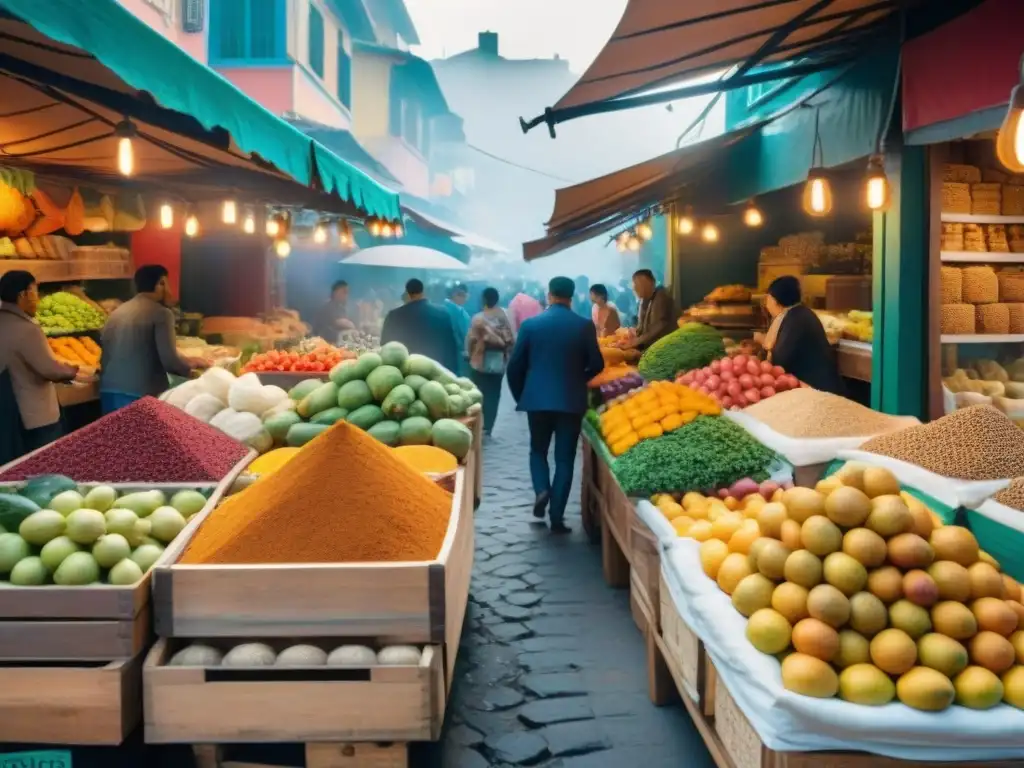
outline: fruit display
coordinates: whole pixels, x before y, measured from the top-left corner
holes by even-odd
[[[749,303],[752,299],[752,289],[740,284],[731,284],[727,285],[718,286],[705,296],[704,301],[710,303]]]
[[[48,344],[55,357],[62,362],[72,365],[93,370],[99,370],[102,351],[98,344],[91,338],[87,336],[77,337],[68,336],[48,339]]]
[[[700,415],[718,416],[722,409],[708,396],[675,383],[656,381],[617,397],[599,410],[599,423],[602,437],[614,456],[621,456],[641,441],[660,437],[690,423]]]
[[[364,352],[378,352],[381,345],[379,333],[372,333],[367,331],[355,329],[351,329],[340,332],[337,346],[355,353],[358,355]]]
[[[241,354],[241,350],[236,347],[209,344],[203,338],[186,336],[178,336],[176,340],[177,353],[186,358],[201,358],[212,362],[218,365],[226,365],[237,360]]]
[[[809,697],[841,699],[857,705],[881,706],[895,700],[918,710],[934,713],[955,705],[986,710],[1003,702],[1024,709],[1024,610],[1019,583],[1005,575],[966,528],[946,525],[885,469],[850,462],[815,487],[771,488],[750,483],[731,487],[725,499],[688,492],[679,502],[661,497],[655,502],[682,536],[700,541],[700,562],[705,574],[730,596],[734,608],[747,619],[746,636],[756,650],[780,658],[782,685],[789,691]]]
[[[588,384],[589,388],[599,390],[603,401],[632,390],[644,383],[635,367],[624,364],[606,365],[603,371],[593,378]]]
[[[635,329],[631,328],[621,327],[612,334],[598,339],[599,345],[602,349],[607,348],[617,348],[635,338]]]
[[[721,335],[714,329],[709,326],[697,323],[687,323],[650,346],[643,354],[638,365],[639,371],[646,381],[673,380],[679,373],[701,368],[724,355],[724,345]]]
[[[30,260],[64,260],[70,258],[70,254],[76,247],[73,241],[63,237],[48,235],[38,237],[21,237],[13,240],[7,237],[0,237],[0,260],[7,259]]]
[[[345,359],[330,369],[329,380],[311,379],[300,382],[288,392],[274,385],[262,385],[254,372],[237,377],[222,369],[210,369],[194,381],[187,382],[163,394],[160,398],[262,453],[281,446],[301,447],[338,421],[347,421],[388,445],[435,445],[464,460],[472,444],[472,432],[456,418],[479,411],[482,395],[469,379],[455,377],[432,360],[420,355],[411,355],[400,343],[389,343],[378,352]]]
[[[677,378],[677,382],[709,395],[727,409],[740,409],[774,396],[778,393],[800,387],[800,382],[781,367],[743,354],[714,360],[702,368],[688,371]]]
[[[100,310],[78,297],[68,292],[60,291],[46,296],[40,301],[36,315],[36,320],[47,335],[79,333],[101,329],[106,321],[106,315]]]
[[[138,582],[192,518],[206,506],[208,491],[184,489],[168,494],[161,490],[123,491],[108,485],[80,486],[68,477],[52,475],[33,478],[19,488],[0,493],[0,578],[15,586],[83,586],[99,583],[126,586]]]
[[[242,369],[243,373],[254,372],[297,372],[326,373],[341,361],[358,357],[355,353],[326,344],[304,352],[282,351],[274,350],[253,355]]]
[[[168,662],[167,666],[186,667],[224,667],[229,668],[280,667],[284,668],[325,666],[332,667],[364,668],[378,666],[419,666],[423,651],[415,646],[399,645],[386,646],[377,651],[367,646],[357,645],[342,645],[329,649],[308,643],[297,644],[286,647],[279,652],[267,644],[250,642],[237,644],[225,651],[214,645],[203,642],[192,642],[176,652]]]
[[[844,337],[863,342],[871,342],[874,336],[873,317],[873,312],[869,311],[851,310],[846,315],[847,321],[843,330]]]

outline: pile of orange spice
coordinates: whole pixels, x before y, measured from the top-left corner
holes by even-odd
[[[397,458],[388,447],[350,424],[341,421],[304,447],[286,466],[242,492],[226,499],[202,525],[179,562],[187,564],[254,564],[431,561],[438,556],[448,528],[453,496]]]

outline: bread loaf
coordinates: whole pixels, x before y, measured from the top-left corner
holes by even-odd
[[[975,333],[975,307],[970,304],[942,304],[941,309],[941,333],[962,335]]]
[[[982,334],[995,334],[1004,335],[1009,333],[1009,309],[1007,304],[993,303],[975,306],[976,313],[975,332]]]
[[[941,304],[959,304],[963,302],[962,293],[962,273],[960,268],[952,267],[942,266],[940,271],[941,285]]]
[[[996,303],[999,299],[999,282],[994,270],[988,266],[971,266],[963,269],[962,280],[962,293],[964,301],[973,304],[987,304]]]

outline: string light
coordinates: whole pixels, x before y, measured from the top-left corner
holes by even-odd
[[[404,235],[404,227],[399,223],[394,225],[393,229],[393,233],[395,238],[402,238]]]
[[[875,155],[870,158],[865,179],[865,196],[867,207],[872,211],[880,211],[885,209],[888,205],[890,197],[889,184],[885,173],[883,158],[879,155]]]
[[[274,238],[278,237],[281,233],[281,221],[273,214],[267,217],[265,228],[267,236]]]
[[[222,212],[222,220],[225,225],[235,225],[237,222],[237,203],[233,200],[227,200],[223,203]]]
[[[367,225],[367,230],[372,237],[380,237],[382,233],[382,223],[376,219],[370,219]]]
[[[1015,173],[1024,173],[1024,57],[1021,62],[1020,82],[1011,91],[1007,112],[996,138],[996,153],[999,160],[1007,169]]]
[[[243,222],[243,231],[247,234],[254,234],[256,227],[255,217],[252,210],[247,210],[245,218]]]
[[[748,202],[748,203],[744,213],[744,222],[746,226],[753,228],[760,227],[764,221],[763,215],[756,205],[753,199]]]
[[[812,168],[810,172],[803,196],[803,207],[806,213],[815,217],[825,217],[832,211],[833,203],[833,196],[830,181],[822,169]]]
[[[627,247],[629,251],[634,252],[638,252],[641,247],[641,242],[639,238],[631,234],[627,242]]]
[[[275,241],[274,247],[277,258],[284,259],[290,256],[292,250],[290,242],[286,239],[280,239]]]
[[[313,239],[316,244],[322,244],[326,243],[328,234],[326,226],[322,223],[319,223],[315,228],[313,234]]]
[[[637,236],[640,240],[649,241],[654,237],[653,228],[647,220],[637,225],[636,232]]]
[[[195,214],[189,214],[186,218],[184,225],[184,232],[187,237],[194,238],[199,234],[199,222]]]
[[[354,240],[350,226],[347,221],[342,221],[338,226],[339,244],[345,248],[350,248],[354,244]]]
[[[130,120],[126,119],[116,125],[114,134],[118,139],[117,163],[119,172],[126,177],[133,175],[135,166],[133,140],[138,135],[134,125]]]
[[[160,206],[159,215],[160,225],[162,229],[169,229],[173,227],[174,219],[174,212],[173,207],[169,204],[165,203]]]
[[[701,232],[702,241],[709,243],[714,243],[718,241],[720,235],[718,227],[714,224],[709,222],[704,225]]]
[[[689,236],[694,232],[696,227],[691,206],[688,205],[683,215],[677,221],[676,229],[678,234],[685,236]]]
[[[384,222],[380,227],[380,236],[383,238],[389,238],[393,235],[394,231],[393,227],[389,222]]]

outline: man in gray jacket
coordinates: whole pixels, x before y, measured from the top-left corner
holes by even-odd
[[[0,359],[0,379],[6,400],[12,393],[14,402],[3,403],[3,411],[11,416],[3,422],[14,421],[15,407],[24,431],[20,447],[27,451],[34,450],[60,437],[62,432],[59,403],[54,382],[73,381],[79,369],[57,360],[51,352],[43,331],[33,320],[39,303],[38,289],[34,276],[27,271],[11,270],[0,279]]]
[[[205,361],[187,361],[177,352],[174,314],[168,306],[171,301],[167,269],[159,265],[148,265],[137,269],[134,278],[137,295],[110,314],[102,334],[101,406],[105,415],[145,396],[158,396],[169,387],[168,374],[189,377],[194,367],[205,367]]]
[[[632,279],[635,293],[640,301],[638,311],[638,320],[635,338],[626,346],[644,351],[654,343],[677,328],[677,318],[673,298],[663,286],[658,286],[653,272],[647,268],[634,272]]]

